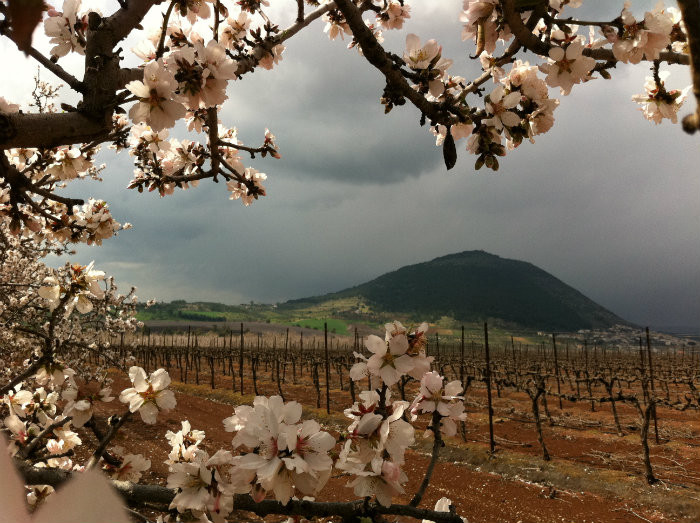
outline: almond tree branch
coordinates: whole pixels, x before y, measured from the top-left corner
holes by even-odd
[[[335,2],[331,2],[320,7],[312,12],[301,21],[297,21],[278,35],[274,37],[265,40],[266,45],[271,47],[287,40],[296,34],[315,20],[319,18],[324,14],[336,8]],[[237,76],[241,76],[253,70],[257,64],[257,61],[251,56],[244,60],[238,60]],[[253,55],[257,47],[250,51]],[[262,48],[269,49],[265,46],[257,46]]]
[[[74,90],[81,93],[84,91],[84,84],[56,63],[47,58],[33,47],[29,47],[28,52],[29,56],[31,56],[47,69],[50,71]]]
[[[110,426],[110,429],[101,441],[91,457],[85,467],[88,470],[94,467],[99,461],[105,451],[108,444],[116,435],[118,431],[131,416],[131,411],[127,409],[121,416],[117,422]]]
[[[163,16],[163,20],[160,37],[157,48],[156,55],[156,60],[162,56],[164,52],[167,30],[169,19],[176,2],[177,1],[173,0],[168,7],[165,14]]]
[[[125,2],[121,2],[124,6],[110,16],[105,20],[105,24],[111,34],[112,47],[116,46],[119,42],[128,36],[141,22],[150,9],[155,5],[159,4],[164,0],[126,0]]]
[[[529,50],[541,56],[548,56],[551,46],[542,41],[529,29],[525,26],[519,13],[516,9],[514,0],[500,0],[504,18],[510,29],[513,34],[520,43]],[[594,49],[588,48],[583,48],[583,55],[591,57],[597,60],[609,62],[617,62],[612,50],[603,48]],[[660,60],[672,64],[681,64],[686,65],[690,63],[688,55],[667,51],[660,54]]]
[[[362,51],[364,57],[384,75],[388,85],[395,89],[412,102],[421,112],[435,124],[440,123],[448,126],[458,122],[457,118],[451,117],[447,111],[442,110],[438,104],[431,103],[420,93],[412,88],[405,79],[400,70],[389,57],[383,47],[379,44],[369,28],[364,24],[361,11],[355,6],[351,0],[336,0],[337,7],[342,13]]]
[[[68,422],[72,420],[72,416],[68,416],[52,423],[46,427],[24,448],[20,452],[21,457],[25,459],[29,457],[36,448],[43,438],[51,432],[56,428],[63,425]]]
[[[270,148],[266,146],[255,148],[238,144],[233,143],[221,140],[218,141],[219,145],[229,147],[240,150],[248,152],[251,156],[251,158],[255,158],[255,154],[270,150]]]
[[[248,494],[238,494],[233,497],[235,510],[249,511],[261,517],[273,514],[310,517],[327,517],[338,516],[347,521],[362,517],[373,518],[380,515],[394,515],[429,520],[439,523],[463,523],[461,518],[455,513],[423,509],[406,505],[393,504],[387,507],[363,499],[349,502],[320,502],[292,499],[285,505],[278,501],[272,500],[254,501]],[[124,481],[112,481],[112,485],[131,506],[145,505],[167,507],[173,499],[177,491],[163,486],[138,484]],[[57,468],[35,468],[19,462],[18,467],[27,485],[44,484],[56,487],[71,478],[73,474]]]
[[[51,360],[50,354],[44,354],[30,365],[22,372],[16,376],[9,382],[0,388],[0,395],[4,395],[11,391],[15,386],[36,373],[39,369],[43,365]]]
[[[19,147],[34,148],[51,148],[57,146],[89,142],[99,137],[109,135],[109,127],[102,121],[95,120],[80,112],[68,112],[66,113],[20,113],[0,114],[0,149]]]
[[[434,469],[439,457],[439,451],[444,445],[441,435],[441,416],[437,409],[433,411],[432,418],[432,424],[430,428],[433,434],[434,440],[431,457],[422,482],[409,504],[413,507],[417,507],[420,503],[430,482]]]

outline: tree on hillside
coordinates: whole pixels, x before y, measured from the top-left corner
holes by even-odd
[[[132,507],[161,507],[171,520],[190,517],[221,522],[235,506],[261,514],[368,516],[394,514],[439,521],[460,521],[444,500],[433,511],[418,507],[430,479],[431,467],[410,505],[391,505],[407,480],[402,468],[405,448],[413,441],[413,427],[404,419],[427,412],[438,450],[442,432],[454,433],[454,421],[464,419],[459,387],[433,372],[423,349],[425,327],[413,331],[389,323],[385,340],[375,337],[366,345],[373,355],[353,368],[353,379],[370,377],[373,385],[351,412],[350,434],[334,464],[328,453],[337,442],[313,420],[300,421],[300,405],[277,397],[257,399],[254,407],[239,407],[224,423],[233,432],[236,455],[223,449],[210,456],[200,446],[204,434],[184,423],[181,431],[171,436],[169,488],[136,484],[150,460],[107,448],[126,419],[138,412],[145,423],[155,423],[159,412],[176,407],[165,370],[149,374],[134,365],[128,373],[133,385],[119,394],[126,410],[103,431],[93,419],[93,403],[113,399],[105,376],[111,355],[98,345],[100,333],[119,334],[135,327],[133,294],[119,295],[113,282],[93,266],[69,265],[53,271],[40,261],[48,252],[64,252],[71,243],[100,244],[129,225],[115,222],[105,201],[66,196],[62,189],[78,179],[99,178],[102,168],[94,163],[99,148],[106,146],[133,156],[135,171],[128,188],[167,195],[196,186],[201,180],[224,181],[231,198],[250,205],[265,194],[266,174],[246,165],[247,157],[281,158],[276,138],[268,129],[255,145],[241,143],[234,128],[219,118],[229,90],[259,69],[274,69],[284,57],[286,40],[323,27],[330,39],[345,38],[386,81],[380,100],[387,112],[410,102],[435,137],[449,170],[456,162],[458,141],[466,139],[466,150],[476,156],[475,167],[499,168],[499,157],[552,128],[558,100],[550,96],[550,87],[565,95],[593,77],[611,78],[616,63],[649,64],[653,70],[642,93],[634,96],[647,120],[676,120],[692,88],[672,89],[664,66],[677,63],[691,67],[695,100],[682,123],[691,134],[700,126],[700,5],[694,0],[679,0],[678,8],[658,6],[642,15],[626,4],[614,20],[576,20],[575,9],[582,0],[465,0],[461,14],[462,34],[483,72],[471,80],[458,76],[437,42],[408,33],[405,48],[394,52],[383,47],[382,31],[400,30],[412,11],[405,0],[297,1],[291,12],[274,19],[268,0],[118,0],[101,13],[78,0],[48,7],[42,0],[1,0],[0,33],[80,98],[74,106],[59,100],[56,88],[37,79],[30,109],[0,96],[0,309],[2,361],[2,429],[27,484],[56,486],[69,477],[78,439],[72,427],[91,427],[100,442],[82,466],[106,468],[113,478],[129,481],[116,484]],[[293,495],[317,495],[334,466],[350,476],[355,495],[376,500],[331,504],[292,500]],[[406,374],[421,382],[421,394],[412,405],[390,400],[390,389]],[[150,12],[161,9],[162,15],[133,49],[125,49],[125,38],[140,30]],[[31,36],[38,25],[50,39],[47,50],[35,47]],[[85,56],[81,71],[64,65],[70,52]],[[100,385],[93,395],[84,398],[81,385],[92,380]],[[187,138],[169,136],[178,122],[187,129]],[[49,491],[36,487],[32,492],[36,500]],[[102,350],[98,367],[88,356]],[[269,491],[277,500],[262,500]]]

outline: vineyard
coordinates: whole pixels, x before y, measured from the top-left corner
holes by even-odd
[[[655,347],[642,331],[638,347],[612,348],[594,343],[575,344],[551,334],[549,343],[529,344],[510,339],[489,344],[486,325],[483,338],[430,336],[427,351],[434,359],[433,367],[449,380],[459,380],[463,386],[468,416],[450,445],[477,445],[496,462],[503,451],[522,456],[522,465],[559,459],[595,470],[615,470],[634,478],[637,483],[700,491],[700,425],[697,420],[700,407],[700,357],[693,347]],[[281,328],[269,333],[255,332],[242,323],[239,330],[216,334],[199,332],[139,334],[111,340],[116,366],[141,365],[149,371],[163,366],[177,382],[181,391],[212,398],[235,398],[242,400],[253,395],[279,395],[331,416],[355,401],[364,383],[353,382],[348,375],[364,345],[362,336],[331,336],[326,332],[312,334]],[[416,395],[419,383],[406,375],[396,385],[395,394],[410,402]]]

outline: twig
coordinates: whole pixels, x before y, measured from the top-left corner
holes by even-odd
[[[72,416],[67,416],[58,421],[56,421],[43,429],[21,452],[21,457],[26,458],[33,452],[40,442],[42,438],[52,431],[56,428],[72,420]]]
[[[437,409],[433,411],[431,430],[433,433],[434,441],[432,450],[431,459],[426,470],[426,472],[422,482],[409,504],[410,506],[415,507],[419,505],[426,490],[430,482],[434,468],[439,458],[439,452],[444,444],[441,437],[440,427],[441,427],[441,416]]]
[[[124,414],[120,417],[119,421],[112,425],[109,430],[96,449],[86,465],[84,469],[88,470],[94,467],[98,463],[108,444],[115,436],[117,432],[126,421],[132,414],[130,410],[126,410]]]
[[[161,33],[155,56],[156,60],[162,57],[164,51],[164,47],[168,24],[169,18],[177,1],[173,0],[168,7],[165,14],[163,16],[163,21],[161,29]]]

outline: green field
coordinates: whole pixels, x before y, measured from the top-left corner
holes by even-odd
[[[306,319],[297,321],[287,322],[291,325],[323,331],[324,327],[324,323],[327,323],[328,331],[341,335],[345,335],[349,334],[348,324],[345,321],[337,319]]]

